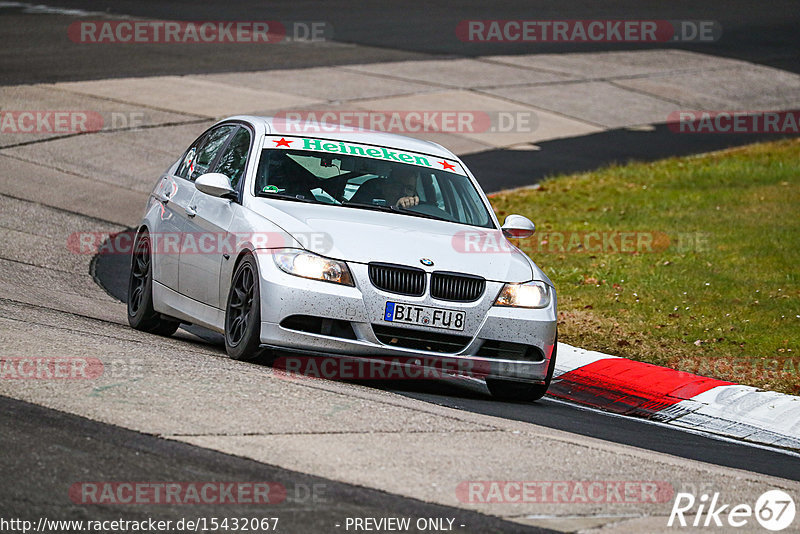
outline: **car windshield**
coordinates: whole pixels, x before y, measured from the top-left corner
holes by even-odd
[[[344,154],[330,154],[320,151],[264,149],[257,172],[255,187],[255,195],[297,201],[336,205],[345,208],[387,211],[489,228],[495,227],[492,220],[476,189],[467,177],[448,170],[438,170],[425,165],[430,159],[403,153],[404,161],[411,160],[413,164]],[[457,163],[444,161],[442,166],[457,169]],[[380,149],[391,156],[396,153]],[[343,144],[334,145],[344,148]]]

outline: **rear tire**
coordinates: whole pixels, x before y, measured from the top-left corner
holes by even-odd
[[[153,309],[152,288],[152,259],[150,239],[147,232],[141,232],[136,239],[132,254],[128,291],[127,308],[129,325],[135,329],[163,336],[171,336],[179,328],[180,322],[165,318]]]
[[[554,371],[557,353],[557,333],[553,344],[554,345],[544,384],[533,384],[511,380],[486,378],[486,384],[492,396],[498,400],[516,402],[532,402],[541,399],[546,393],[551,382]]]
[[[251,253],[247,253],[238,264],[233,275],[226,306],[225,325],[225,341],[226,351],[229,357],[236,360],[248,361],[257,358],[260,353],[260,329],[261,325],[260,302],[260,288],[257,264],[255,258]]]

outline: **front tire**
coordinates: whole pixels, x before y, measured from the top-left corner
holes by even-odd
[[[557,333],[553,344],[554,345],[544,384],[533,384],[510,380],[486,378],[486,384],[493,397],[499,400],[514,402],[533,402],[542,398],[546,393],[551,382],[554,371],[557,353]]]
[[[226,351],[229,357],[236,360],[248,361],[257,358],[260,352],[260,328],[261,324],[260,303],[260,287],[256,258],[249,252],[244,256],[235,269],[227,301],[225,320],[225,341]]]
[[[127,311],[129,325],[135,329],[163,336],[171,336],[179,327],[179,322],[165,318],[153,309],[152,288],[152,259],[150,238],[146,231],[137,236],[133,250],[128,290]]]

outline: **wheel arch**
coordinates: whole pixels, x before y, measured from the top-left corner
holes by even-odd
[[[257,255],[254,248],[250,242],[241,243],[240,249],[236,252],[236,257],[231,261],[225,262],[229,265],[223,267],[220,273],[219,287],[220,297],[220,302],[227,308],[227,301],[234,275],[243,258],[248,254],[252,254],[255,258],[259,277],[261,270]],[[226,308],[222,310],[226,313]]]
[[[232,265],[230,280],[228,284],[228,293],[225,300],[224,321],[224,331],[227,354],[232,358],[238,360],[252,360],[260,354],[261,318],[263,303],[260,291],[260,273],[259,260],[254,248],[243,246],[239,251]],[[233,320],[242,319],[239,323],[239,330],[229,331],[229,313],[232,299],[234,294],[233,287],[236,282],[237,275],[243,268],[243,264],[249,265],[253,263],[252,267],[247,266],[248,270],[254,269],[253,278],[253,299],[258,301],[250,305],[244,313],[239,309]],[[229,336],[234,336],[233,332],[240,332],[241,336],[232,341]],[[244,259],[252,255],[252,262]],[[248,318],[250,319],[249,323],[243,320]],[[241,300],[242,296],[237,297]]]
[[[144,223],[141,223],[136,229],[135,236],[133,237],[137,238],[143,233],[145,232],[150,233],[150,229],[148,225]]]

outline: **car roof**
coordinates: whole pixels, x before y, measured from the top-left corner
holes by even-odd
[[[352,131],[330,132],[326,131],[318,132],[313,130],[318,127],[318,123],[309,123],[309,132],[298,131],[297,123],[293,123],[293,127],[287,128],[283,120],[277,120],[273,117],[240,115],[224,119],[218,122],[241,121],[249,123],[266,135],[286,135],[326,139],[364,144],[370,144],[399,149],[453,159],[459,159],[452,152],[436,143],[399,135],[365,129],[347,128]]]

